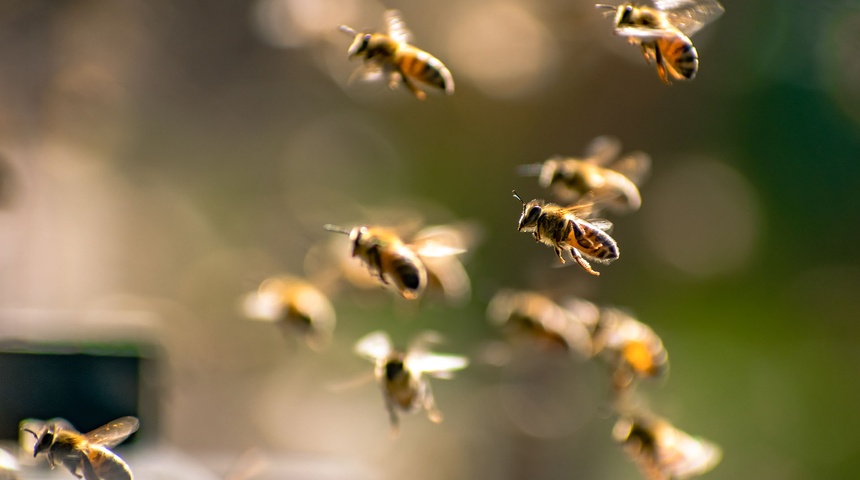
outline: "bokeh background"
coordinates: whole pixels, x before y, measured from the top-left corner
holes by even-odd
[[[724,2],[727,14],[693,37],[702,62],[697,80],[665,87],[635,48],[611,34],[611,21],[582,0],[484,0],[423,2],[359,0],[159,1],[1,0],[0,11],[0,328],[3,338],[90,343],[134,340],[158,346],[158,412],[140,431],[157,430],[157,455],[128,459],[139,478],[222,478],[250,448],[271,459],[259,478],[486,478],[581,479],[640,478],[636,469],[611,441],[607,381],[598,365],[559,361],[535,370],[524,365],[490,366],[479,361],[484,344],[501,338],[484,317],[487,303],[498,288],[533,288],[628,308],[661,335],[671,357],[669,380],[645,388],[649,406],[681,428],[722,445],[725,459],[705,479],[854,479],[860,472],[860,375],[860,271],[856,246],[860,240],[860,4],[853,0]],[[460,309],[426,302],[417,307],[380,291],[350,292],[334,297],[339,322],[332,347],[321,354],[285,340],[271,325],[243,321],[237,300],[267,276],[282,272],[302,275],[308,249],[327,238],[324,223],[355,224],[393,209],[392,218],[419,218],[427,224],[467,220],[481,226],[482,241],[465,260],[473,285],[472,300]],[[510,190],[529,198],[544,196],[533,178],[518,177],[516,167],[558,154],[579,155],[595,135],[616,135],[628,150],[646,150],[654,159],[639,213],[612,218],[623,257],[593,278],[576,268],[553,268],[553,253],[514,229],[521,209]],[[441,350],[469,355],[474,364],[450,381],[433,382],[446,422],[435,426],[421,415],[404,417],[401,437],[392,441],[377,388],[369,384],[338,393],[327,387],[372,368],[350,350],[361,334],[386,329],[400,345],[425,328],[441,331],[448,340]],[[335,28],[379,29],[384,8],[399,8],[418,45],[445,61],[457,81],[455,96],[431,95],[425,103],[378,83],[346,83],[356,65],[345,58],[351,39]],[[171,454],[196,466],[181,474],[150,466]]]

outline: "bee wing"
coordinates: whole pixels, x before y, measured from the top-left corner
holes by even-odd
[[[666,425],[661,433],[660,442],[661,447],[658,453],[658,461],[661,465],[663,470],[672,478],[683,479],[703,474],[717,465],[722,457],[722,451],[717,445],[703,439],[691,436],[671,426]]]
[[[139,420],[131,416],[126,416],[111,422],[85,434],[85,436],[90,443],[104,446],[107,448],[112,448],[120,443],[137,430],[139,426]]]
[[[674,28],[659,29],[655,28],[647,28],[632,26],[628,27],[615,28],[615,34],[619,36],[634,38],[643,41],[653,41],[664,38],[671,37],[675,37],[679,35],[679,31]]]
[[[617,158],[621,151],[621,143],[619,139],[612,136],[604,135],[594,138],[586,148],[585,154],[588,161],[597,165],[605,165]]]
[[[651,157],[647,153],[640,151],[635,151],[626,155],[611,165],[610,168],[620,173],[625,176],[635,184],[640,185],[649,172],[651,165]]]
[[[368,61],[358,66],[352,73],[347,81],[347,84],[351,84],[358,80],[369,82],[372,82],[382,80],[385,76],[385,72],[383,66],[377,62],[373,61]]]
[[[588,219],[587,223],[596,228],[608,233],[613,229],[613,223],[606,219],[599,218],[597,219]]]
[[[434,239],[427,239],[419,242],[410,244],[410,248],[417,254],[422,257],[428,257],[432,258],[437,257],[443,257],[465,253],[466,249],[448,245],[440,242]]]
[[[355,353],[363,357],[373,361],[386,357],[394,350],[389,336],[384,331],[376,331],[366,335],[357,341],[354,347]]]
[[[434,377],[447,379],[453,376],[452,372],[458,370],[465,368],[468,364],[468,359],[462,356],[452,355],[437,354],[429,352],[417,351],[409,354],[406,361],[410,370],[419,373],[425,373]]]
[[[691,36],[707,24],[713,21],[724,13],[724,7],[716,0],[654,0],[654,4],[656,8],[665,12],[670,23],[687,36]]]
[[[387,27],[388,35],[396,41],[404,43],[409,43],[412,37],[411,33],[406,26],[405,23],[402,19],[399,11],[395,9],[391,9],[384,12],[384,16]]]

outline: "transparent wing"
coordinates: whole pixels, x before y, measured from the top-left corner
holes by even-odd
[[[399,11],[395,9],[391,9],[384,12],[384,16],[387,27],[388,35],[396,41],[404,43],[408,43],[411,41],[412,35],[406,26],[402,19]]]
[[[120,443],[137,430],[139,426],[139,420],[131,416],[127,416],[113,421],[94,430],[84,435],[90,443],[104,446],[108,448],[112,448]]]
[[[603,231],[608,233],[612,231],[613,226],[612,222],[606,219],[588,219],[587,223]]]
[[[716,445],[703,439],[691,436],[669,425],[664,425],[659,435],[661,448],[658,453],[658,461],[662,470],[672,478],[683,479],[700,475],[710,470],[718,464],[722,457],[721,449]]]
[[[382,331],[376,331],[366,335],[357,341],[354,347],[355,353],[365,358],[375,361],[379,359],[387,357],[393,350],[392,344],[388,335]]]
[[[437,354],[419,351],[420,352],[411,352],[406,361],[408,365],[409,370],[418,373],[424,373],[439,378],[451,378],[453,371],[459,370],[465,368],[468,364],[468,358],[461,356]]]
[[[445,238],[439,237],[427,237],[416,241],[410,244],[410,248],[421,257],[443,257],[465,253],[467,249],[457,246],[451,245]]]
[[[670,23],[687,36],[691,36],[703,27],[716,19],[724,13],[724,7],[716,0],[654,0],[654,4],[656,8],[665,12]]]
[[[585,154],[588,161],[597,165],[605,165],[617,158],[621,151],[622,146],[620,140],[612,136],[605,135],[597,137],[592,140],[586,149]]]
[[[622,174],[629,179],[636,185],[640,185],[647,176],[651,167],[651,157],[646,152],[636,151],[627,154],[616,162],[611,165],[610,168]]]
[[[654,41],[663,38],[678,36],[679,31],[673,28],[662,29],[652,28],[630,27],[615,28],[615,34],[619,36],[634,38],[644,42],[645,41]]]

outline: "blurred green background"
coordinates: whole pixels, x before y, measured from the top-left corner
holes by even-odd
[[[725,458],[705,479],[783,479],[856,478],[860,473],[860,374],[860,271],[856,246],[860,236],[860,5],[855,1],[724,1],[725,15],[693,37],[702,63],[697,80],[667,87],[590,2],[575,0],[441,0],[433,2],[346,0],[167,1],[1,0],[0,5],[0,310],[17,322],[0,327],[5,338],[24,328],[57,333],[39,312],[73,312],[62,328],[82,339],[99,339],[110,314],[93,323],[93,312],[151,312],[144,324],[112,326],[145,331],[164,346],[166,386],[160,425],[164,442],[194,456],[233,458],[248,447],[353,466],[368,478],[639,478],[638,472],[611,440],[606,379],[595,365],[557,365],[539,372],[475,364],[450,381],[433,382],[446,421],[437,427],[420,415],[404,418],[401,437],[392,442],[377,389],[370,385],[334,394],[325,385],[371,369],[351,352],[351,343],[370,330],[385,329],[401,344],[422,329],[440,330],[449,340],[441,349],[476,357],[485,342],[500,338],[485,318],[486,303],[499,287],[533,288],[628,308],[661,335],[671,357],[669,380],[646,388],[649,406],[684,430],[721,444]],[[269,325],[242,321],[236,300],[265,277],[282,271],[302,275],[305,252],[327,236],[323,223],[354,225],[382,208],[407,207],[431,224],[466,219],[481,224],[484,239],[466,259],[474,296],[464,309],[424,303],[419,308],[375,291],[335,297],[339,319],[333,347],[320,355],[284,341]],[[515,167],[557,154],[580,155],[592,137],[616,135],[628,150],[644,150],[654,159],[639,213],[612,218],[622,257],[593,278],[576,268],[553,268],[553,252],[515,230],[521,209],[510,190],[529,198],[545,196],[533,178],[519,178]],[[455,75],[456,93],[418,102],[403,89],[346,80],[358,63],[345,59],[351,39],[335,28],[379,29],[384,8],[399,8],[418,45],[442,59]]]

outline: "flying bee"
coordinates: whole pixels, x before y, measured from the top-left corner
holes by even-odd
[[[348,51],[349,58],[364,57],[364,64],[353,73],[353,77],[360,75],[365,79],[387,78],[390,89],[395,89],[402,81],[418,100],[426,100],[426,93],[417,87],[416,82],[440,89],[449,95],[454,93],[454,83],[451,73],[439,59],[409,43],[411,35],[397,10],[386,10],[384,16],[387,26],[387,34],[358,32],[349,26],[339,25],[340,30],[355,37]]]
[[[410,241],[411,245],[421,245],[426,246],[418,251],[419,256],[426,267],[428,278],[428,293],[438,292],[448,305],[461,306],[469,301],[471,294],[471,282],[459,255],[441,255],[432,256],[422,255],[428,245],[444,245],[450,248],[465,252],[477,242],[479,236],[478,227],[468,223],[430,226],[422,229],[414,235]]]
[[[46,422],[38,433],[28,428],[23,428],[22,431],[32,434],[36,439],[33,449],[34,457],[41,453],[46,453],[49,465],[53,468],[57,464],[62,464],[74,475],[85,480],[133,480],[132,473],[128,465],[118,456],[110,450],[124,440],[138,429],[139,423],[138,418],[127,416],[113,421],[85,434],[78,433],[66,420],[56,419]]]
[[[627,37],[630,44],[638,44],[646,61],[655,64],[659,76],[664,83],[671,84],[671,79],[684,81],[695,78],[699,63],[698,54],[689,37],[706,25],[722,15],[724,8],[717,0],[653,0],[653,7],[626,3],[617,6],[613,5],[597,4],[597,8],[615,12],[615,35]]]
[[[691,436],[675,427],[666,420],[653,415],[652,414],[625,414],[620,416],[613,428],[613,437],[624,449],[627,454],[635,463],[646,480],[683,480],[703,474],[715,467],[721,461],[722,453],[720,447],[706,440]]]
[[[669,367],[668,354],[661,339],[650,327],[618,309],[612,308],[602,308],[592,334],[592,340],[596,354],[602,354],[609,364],[612,375],[613,390],[618,394],[625,393],[636,378],[660,378],[666,375]]]
[[[536,199],[527,203],[514,191],[514,197],[522,202],[523,210],[518,225],[518,232],[532,233],[535,240],[554,248],[556,254],[562,263],[566,263],[561,254],[566,250],[580,266],[592,275],[600,275],[590,265],[588,260],[607,264],[619,258],[619,250],[616,242],[607,232],[613,226],[609,221],[601,219],[590,219],[586,221],[576,214],[585,211],[590,207],[582,205],[566,207]]]
[[[374,275],[385,285],[392,284],[405,299],[418,299],[428,285],[428,273],[422,257],[441,257],[463,253],[462,249],[445,245],[431,239],[415,243],[407,244],[393,231],[380,227],[357,226],[351,229],[329,224],[323,227],[327,230],[348,235],[352,244],[352,256],[360,258]]]
[[[391,425],[392,435],[397,435],[399,428],[398,410],[407,413],[413,413],[423,408],[432,422],[438,423],[444,419],[436,405],[427,375],[447,379],[452,378],[454,371],[465,368],[468,364],[468,359],[461,356],[437,354],[427,351],[427,344],[437,340],[438,336],[429,331],[415,338],[406,352],[399,351],[394,348],[388,335],[381,331],[376,331],[361,338],[356,344],[354,349],[357,354],[375,363],[374,375],[380,386]]]
[[[313,350],[320,350],[326,347],[330,341],[336,322],[336,314],[333,306],[325,294],[310,282],[295,277],[283,275],[269,278],[263,281],[255,292],[249,293],[244,297],[242,308],[245,315],[249,319],[275,322],[282,327],[286,335],[302,337]]]
[[[533,343],[541,348],[575,354],[588,359],[592,354],[592,348],[590,334],[587,327],[588,321],[578,315],[585,310],[575,313],[570,310],[563,308],[546,296],[536,292],[501,290],[490,301],[487,308],[487,315],[491,322],[499,326],[514,341],[523,340]],[[597,308],[589,302],[585,302],[590,304],[596,317]]]
[[[594,139],[589,145],[583,158],[554,156],[541,163],[521,165],[518,171],[525,176],[537,176],[541,187],[551,189],[556,198],[567,203],[575,203],[587,197],[592,198],[595,209],[604,205],[616,212],[625,212],[638,210],[642,204],[638,186],[650,168],[650,156],[643,152],[638,151],[629,153],[619,159],[621,148],[620,142],[614,137],[602,136]]]

